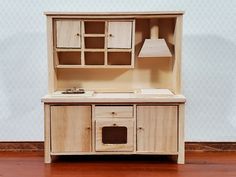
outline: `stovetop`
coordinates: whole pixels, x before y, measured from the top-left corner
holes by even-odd
[[[75,87],[67,89],[64,91],[62,91],[62,94],[84,94],[85,92],[86,91],[82,88],[78,88]]]

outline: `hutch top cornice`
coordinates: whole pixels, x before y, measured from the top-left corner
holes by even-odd
[[[135,17],[141,16],[160,15],[166,15],[171,16],[183,15],[184,13],[184,11],[153,11],[135,12],[49,12],[51,11],[43,13],[47,16],[78,16],[76,15],[83,16],[118,16],[120,15],[124,17],[126,16]]]

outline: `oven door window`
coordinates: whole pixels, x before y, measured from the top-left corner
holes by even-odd
[[[127,144],[127,127],[118,127],[112,126],[114,127],[103,127],[102,130],[102,143],[105,144]]]

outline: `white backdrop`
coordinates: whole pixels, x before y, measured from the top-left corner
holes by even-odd
[[[219,0],[167,0],[163,1],[159,0],[72,0],[53,0],[49,1],[43,0],[0,0],[0,141],[39,141],[43,140],[43,108],[40,102],[40,98],[47,93],[46,22],[43,12],[46,11],[150,11],[181,10],[185,11],[184,21],[183,44],[183,93],[187,97],[186,118],[186,141],[236,141],[236,0],[230,0],[225,1]]]

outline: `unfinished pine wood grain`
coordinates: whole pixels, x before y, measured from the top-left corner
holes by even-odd
[[[57,41],[57,47],[60,48],[80,48],[81,46],[81,25],[81,21],[79,20],[58,20],[56,21]]]
[[[105,44],[104,51],[105,49],[104,58],[104,65],[107,66],[108,64],[108,21],[105,21],[105,39],[104,46]]]
[[[121,117],[128,118],[133,117],[133,106],[96,106],[95,109],[95,117],[106,117],[123,118]]]
[[[51,142],[52,152],[90,152],[91,150],[91,106],[51,106],[51,138],[52,136]]]
[[[162,37],[165,37],[161,35],[163,34],[159,35],[159,25],[163,28],[160,24],[162,24],[158,22],[160,21],[161,23],[161,19],[156,18],[152,18],[149,20],[150,32],[150,39],[145,39],[145,40],[142,47],[140,52],[139,55],[140,58],[148,59],[149,58],[158,58],[163,57],[163,58],[167,57],[171,57],[172,55],[168,47],[166,42],[168,42]],[[170,25],[167,29],[168,31],[168,28],[172,28],[171,27]]]
[[[105,50],[106,49],[102,49],[96,48],[98,49],[84,49],[85,52],[104,52]]]
[[[51,156],[63,156],[72,155],[70,156],[76,155],[93,156],[110,155],[147,155],[151,156],[166,155],[173,155],[174,162],[176,162],[176,158],[174,157],[178,156],[178,153],[176,152],[161,152],[157,153],[149,152],[138,152],[134,150],[132,151],[114,151],[113,149],[113,152],[111,146],[109,149],[107,146],[107,151],[103,151],[87,152],[61,152],[57,153],[51,152]],[[133,147],[135,146],[134,144]]]
[[[81,65],[84,66],[85,64],[85,51],[84,53],[85,47],[84,37],[85,31],[85,22],[83,21],[81,21]]]
[[[93,104],[92,105],[92,152],[95,152],[96,140],[95,133],[96,129],[95,125],[96,121],[95,114],[95,106],[97,105]]]
[[[137,106],[137,151],[140,152],[166,152],[166,153],[170,152],[174,153],[177,152],[177,136],[178,138],[177,129],[178,125],[177,124],[178,120],[177,119],[177,106]]]
[[[54,30],[54,26],[53,19],[52,17],[47,17],[47,45],[48,69],[48,93],[51,94],[57,89],[57,85],[58,81],[57,74],[54,68],[55,62],[53,58],[57,56],[55,55],[53,50],[54,46],[54,42],[55,40],[53,35]]]
[[[136,63],[135,58],[135,36],[136,26],[136,22],[137,21],[133,20],[132,25],[132,45],[131,43],[132,48],[131,53],[131,64],[132,68],[135,68]]]
[[[97,61],[92,64],[94,65],[81,65],[83,64],[79,65],[78,64],[68,65],[57,65],[56,68],[61,69],[80,69],[78,68],[82,69],[80,68],[89,69],[130,69],[133,67],[130,65],[112,65],[106,66],[108,65],[103,65],[104,62],[101,63],[103,64],[98,64],[98,61]],[[59,90],[64,89],[66,88],[58,88]],[[78,85],[78,81],[77,84],[73,84],[75,85],[73,86]],[[73,87],[72,85],[71,87]]]
[[[121,22],[111,21],[109,22],[108,23],[108,48],[131,48],[132,40],[132,22]]]
[[[134,121],[133,119],[134,125],[134,131],[133,136],[134,146],[133,153],[136,154],[137,152],[137,106],[135,103],[133,106],[134,111],[133,109],[134,113],[133,117]]]
[[[78,65],[73,66],[71,65],[69,66],[61,65],[57,67],[62,69],[57,71],[57,84],[58,84],[56,89],[60,89],[77,86],[90,89],[101,90],[101,88],[108,89],[113,89],[115,88],[123,90],[125,89],[146,88],[166,88],[173,91],[173,63],[172,59],[158,60],[152,59],[148,60],[137,59],[137,56],[142,46],[142,41],[149,37],[149,28],[145,28],[149,25],[149,20],[143,19],[136,19],[135,22],[135,33],[132,39],[135,40],[134,47],[135,45],[135,57],[132,61],[136,66],[132,69],[128,69],[134,67],[131,65],[109,65],[110,69],[117,68],[117,70],[105,70],[106,66],[98,65],[91,65],[83,66],[86,68],[92,68],[87,70],[79,69],[75,69],[84,67]],[[165,34],[164,30],[160,29],[160,32],[162,35],[171,36],[171,31],[167,30],[168,34]],[[118,52],[116,56],[119,60],[119,50],[114,52]],[[113,52],[111,49],[107,49],[109,53]],[[165,23],[164,28],[169,27]],[[65,68],[71,68],[75,68],[70,70]],[[94,81],[99,80],[99,84]],[[172,20],[168,19],[167,20],[172,22]],[[161,28],[162,23],[161,21],[160,28]],[[104,70],[100,69],[104,67]],[[120,56],[122,56],[122,52]]]
[[[146,39],[141,50],[139,54],[139,57],[145,58],[149,58],[154,57],[152,58],[159,57],[170,57],[172,56],[170,51],[165,41],[165,39]]]
[[[158,39],[159,37],[159,30],[158,21],[160,21],[156,18],[151,18],[149,23],[150,33],[150,39]]]
[[[83,97],[77,96],[73,97],[69,96],[59,96],[59,97],[52,95],[47,95],[41,99],[44,103],[105,103],[132,103],[158,103],[165,104],[167,103],[172,104],[185,103],[186,99],[185,96],[181,95],[166,96],[154,97],[145,97],[135,96],[135,94],[129,94],[123,93],[125,94],[119,93],[111,93],[113,94],[105,93],[97,93],[90,97]]]
[[[44,158],[45,156],[44,161],[46,163],[51,163],[51,154],[50,156],[51,148],[51,126],[50,128],[51,123],[50,118],[51,120],[50,113],[50,105],[46,104],[44,104]]]
[[[175,94],[180,94],[181,92],[181,83],[182,85],[181,76],[181,64],[182,46],[182,34],[183,18],[184,17],[180,16],[176,19],[176,22],[174,34],[174,40],[175,46],[174,44],[175,56],[173,66],[173,89]]]
[[[180,104],[178,107],[178,154],[177,163],[180,164],[184,164],[185,162],[185,142],[184,138],[185,136],[184,132],[185,118],[185,106],[184,104]]]
[[[46,140],[45,162],[51,163],[51,156],[60,155],[73,155],[132,154],[150,154],[175,155],[179,164],[184,163],[184,104],[186,99],[181,93],[181,50],[182,12],[142,12],[125,13],[47,13],[48,34],[49,94],[41,100],[53,109],[48,112],[49,108],[45,106],[45,117],[50,117],[47,127]],[[126,127],[128,131],[128,143],[120,144],[107,144],[102,141],[102,126],[115,126],[120,126]],[[159,58],[151,56],[147,59],[139,59],[138,55],[145,40],[151,37],[163,42],[158,44]],[[56,96],[52,93],[72,87],[77,87],[95,91],[90,97],[74,96]],[[149,89],[154,88],[167,89],[175,94],[171,96],[163,96],[143,97],[137,94],[137,89]],[[165,47],[169,48],[173,56],[167,56]]]
[[[127,17],[128,18],[132,17],[136,17],[136,16],[140,18],[140,17],[153,18],[153,16],[164,17],[169,17],[169,14],[171,17],[175,17],[179,15],[183,15],[184,13],[184,11],[155,11],[131,12],[53,12],[47,11],[49,12],[44,12],[45,15],[50,16],[57,16],[55,17],[62,16],[68,16],[68,18],[70,18],[74,16],[77,16],[79,19],[81,15],[82,16],[87,18],[91,16],[93,19],[95,15],[96,18],[100,17],[103,18],[118,18],[118,19],[123,17],[123,18]]]

